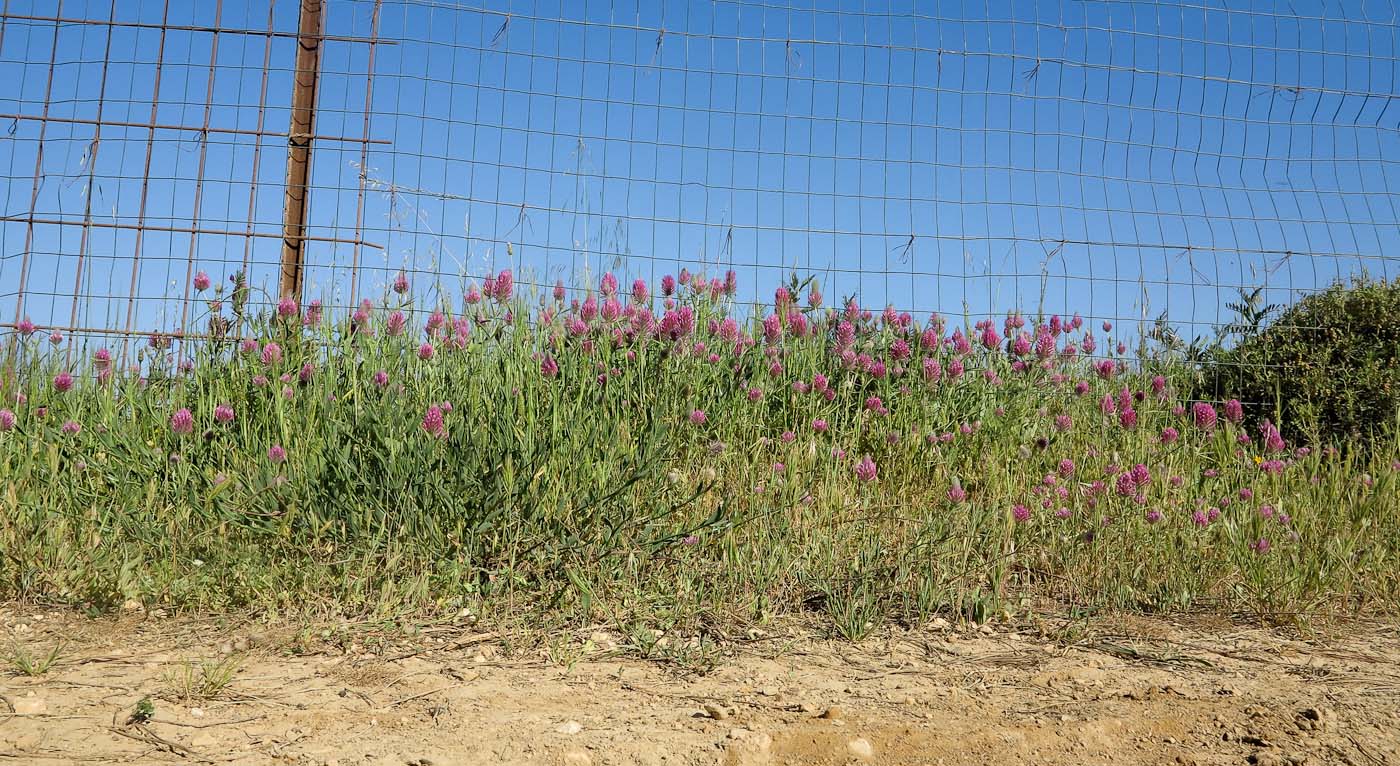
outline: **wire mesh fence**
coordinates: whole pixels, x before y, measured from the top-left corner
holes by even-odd
[[[287,290],[340,311],[383,294],[401,269],[430,300],[460,295],[483,276],[509,266],[522,288],[586,290],[604,270],[655,281],[682,268],[738,272],[740,301],[761,300],[792,272],[815,275],[832,298],[858,294],[863,305],[976,317],[1018,309],[1142,326],[1162,317],[1183,336],[1203,334],[1231,318],[1225,305],[1250,290],[1264,303],[1283,303],[1354,273],[1390,278],[1400,267],[1400,27],[1390,2],[1101,2],[921,3],[914,0],[482,0],[4,0],[0,18],[0,161],[5,166],[0,231],[0,333],[24,321],[71,336],[198,333],[206,309],[191,285],[201,271],[221,282],[240,272],[268,300]]]

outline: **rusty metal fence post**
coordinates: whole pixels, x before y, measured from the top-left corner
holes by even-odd
[[[289,147],[284,202],[283,244],[279,285],[281,297],[301,300],[305,241],[305,222],[308,200],[310,163],[324,18],[324,0],[302,0],[300,7],[298,46],[288,141]]]

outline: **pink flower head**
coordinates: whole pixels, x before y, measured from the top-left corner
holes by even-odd
[[[1164,376],[1160,375],[1157,375],[1152,378],[1151,385],[1152,391],[1156,394],[1160,395],[1166,390],[1166,380]]]
[[[632,287],[632,297],[635,302],[641,304],[647,302],[650,296],[648,290],[645,280],[639,278],[634,280]]]
[[[64,371],[57,374],[53,380],[53,388],[60,393],[70,391],[74,384],[74,378],[68,372]]]
[[[410,287],[409,280],[405,272],[401,270],[396,275],[393,281],[392,289],[396,293],[401,295],[407,293]]]
[[[1014,520],[1018,523],[1022,523],[1027,521],[1030,519],[1031,513],[1030,509],[1023,504],[1015,504],[1012,509],[1012,515]]]
[[[389,380],[389,376],[386,370],[380,369],[374,373],[372,380],[375,385],[382,388],[388,385]]]
[[[235,417],[235,412],[232,406],[228,404],[220,404],[215,407],[214,413],[214,417],[217,422],[224,423],[231,422]]]
[[[953,358],[948,364],[946,377],[950,380],[955,380],[959,378],[964,374],[965,368],[963,361],[959,358]]]
[[[431,343],[425,342],[419,346],[418,353],[419,358],[424,361],[431,360],[435,354],[435,350]]]
[[[1258,540],[1250,544],[1250,548],[1260,555],[1268,553],[1271,547],[1270,542],[1267,537],[1260,537]]]
[[[1217,421],[1217,414],[1214,408],[1209,404],[1205,402],[1198,402],[1194,404],[1192,409],[1195,425],[1199,428],[1206,431],[1211,431],[1215,428]]]
[[[1120,473],[1115,481],[1115,489],[1120,496],[1131,497],[1137,493],[1137,485],[1132,474],[1129,472]]]
[[[63,342],[64,338],[63,334],[59,330],[55,330],[50,333],[49,339],[52,345],[58,346]]]
[[[1059,475],[1065,478],[1071,477],[1075,471],[1075,464],[1070,458],[1063,458],[1058,465],[1058,471]]]
[[[282,349],[276,342],[269,342],[263,346],[261,353],[261,360],[264,365],[273,365],[281,361],[282,357]]]
[[[1111,394],[1105,394],[1100,401],[1100,408],[1104,415],[1111,415],[1116,412],[1117,406],[1115,399]]]
[[[1096,371],[1100,378],[1106,380],[1112,378],[1117,368],[1111,360],[1105,359],[1098,362],[1095,366]]]
[[[675,293],[676,285],[676,279],[672,276],[668,274],[663,276],[661,282],[662,294],[667,297],[671,296]]]
[[[193,285],[196,291],[201,292],[208,289],[211,285],[211,280],[208,274],[203,271],[199,271],[194,276],[193,281]]]
[[[290,318],[298,314],[298,306],[296,300],[290,297],[285,297],[280,300],[277,308],[277,312],[279,316],[285,319]]]
[[[689,421],[694,425],[703,425],[707,420],[707,415],[703,410],[695,409],[689,413]]]
[[[988,322],[982,329],[981,337],[981,341],[984,347],[989,350],[995,349],[999,346],[1001,339],[992,323]]]
[[[16,422],[16,417],[13,411],[6,409],[0,409],[0,432],[7,432],[13,429]]]
[[[737,273],[732,269],[726,271],[723,283],[723,292],[729,296],[733,296],[737,291]]]
[[[781,338],[782,330],[779,316],[776,314],[770,314],[764,318],[762,323],[765,342],[771,343],[775,343]]]
[[[562,280],[557,280],[553,288],[553,298],[559,302],[563,302],[566,296],[566,291]]]
[[[1269,452],[1283,452],[1286,448],[1286,443],[1279,431],[1270,421],[1266,420],[1260,425],[1260,429],[1265,441],[1265,449]]]
[[[469,305],[475,305],[482,300],[482,294],[476,285],[472,283],[469,287],[464,297],[465,302]],[[486,281],[487,286],[494,290],[494,282],[489,276]]]
[[[868,454],[867,454],[857,463],[854,470],[858,479],[863,482],[869,482],[873,480],[877,477],[877,466]]]
[[[1031,341],[1028,335],[1024,333],[1020,333],[1015,338],[1012,345],[1013,353],[1017,356],[1024,356],[1030,353],[1032,346]]]
[[[763,395],[762,389],[756,386],[752,386],[746,391],[747,398],[751,401],[758,401],[762,399]]]
[[[27,338],[33,334],[36,330],[36,326],[28,317],[24,317],[16,326],[17,330],[23,337]]]
[[[286,450],[280,445],[275,444],[268,448],[267,454],[270,461],[277,464],[284,463],[287,458]]]
[[[1179,432],[1176,428],[1169,426],[1162,428],[1161,437],[1162,444],[1170,444],[1175,442],[1179,436]]]
[[[443,409],[437,405],[431,405],[427,409],[422,421],[421,426],[425,432],[431,436],[440,438],[446,435]]]
[[[74,436],[78,435],[82,430],[82,426],[74,420],[68,420],[62,424],[61,429],[63,433]]]
[[[1071,430],[1073,423],[1071,417],[1066,414],[1060,414],[1055,419],[1055,427],[1057,431],[1064,432]]]
[[[187,408],[181,408],[172,414],[169,423],[171,431],[178,435],[186,435],[192,432],[194,421],[191,411]]]
[[[1157,509],[1152,509],[1146,513],[1146,520],[1148,524],[1155,524],[1161,521],[1164,515]]]
[[[503,303],[508,302],[511,298],[513,290],[513,272],[509,269],[504,269],[496,276],[494,297],[498,303]],[[614,280],[614,293],[615,291],[615,278]]]
[[[813,430],[819,433],[824,433],[828,431],[829,426],[826,420],[818,418],[812,421],[812,426]]]
[[[396,310],[389,315],[386,321],[386,331],[389,336],[399,336],[406,330],[407,321],[404,312]]]
[[[965,489],[955,482],[949,489],[947,493],[948,499],[954,503],[961,503],[967,500],[967,493]]]
[[[963,334],[961,328],[955,330],[951,338],[955,352],[960,355],[967,354],[971,349],[971,345]]]
[[[808,306],[813,309],[817,309],[822,305],[823,297],[817,286],[813,285],[809,290],[808,299]]]
[[[550,355],[546,354],[542,359],[540,365],[540,371],[542,376],[546,378],[553,378],[557,376],[559,371],[559,367],[557,361]]]
[[[1121,426],[1126,429],[1130,429],[1135,428],[1138,422],[1138,416],[1135,409],[1129,408],[1119,411],[1119,421]]]
[[[1240,423],[1244,416],[1242,404],[1238,399],[1231,399],[1224,404],[1223,409],[1223,413],[1227,420],[1234,423]]]
[[[937,359],[931,357],[927,357],[922,360],[923,375],[925,380],[931,383],[938,381],[942,374],[941,365]]]

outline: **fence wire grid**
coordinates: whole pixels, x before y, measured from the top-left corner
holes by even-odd
[[[204,307],[189,285],[200,270],[220,281],[243,269],[260,293],[275,300],[284,250],[289,146],[309,147],[300,295],[340,309],[383,295],[400,269],[421,289],[459,295],[487,274],[510,266],[523,287],[587,289],[604,270],[655,281],[682,268],[738,271],[741,301],[763,300],[792,272],[815,275],[828,296],[859,295],[864,306],[978,317],[1018,309],[1143,326],[1162,315],[1184,337],[1205,334],[1231,318],[1225,304],[1252,290],[1263,303],[1285,303],[1355,273],[1390,278],[1400,266],[1400,61],[1396,6],[1388,2],[1120,1],[685,0],[4,0],[0,15],[0,160],[5,168],[0,226],[0,333],[24,320],[74,337],[197,332]],[[317,45],[313,129],[297,131],[294,98],[298,50]],[[306,37],[302,6],[320,8],[320,33]]]

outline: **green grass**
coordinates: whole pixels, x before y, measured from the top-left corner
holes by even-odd
[[[63,656],[64,645],[59,641],[44,652],[34,652],[29,648],[17,643],[10,648],[5,657],[13,671],[19,674],[32,677],[38,677],[46,674],[56,666]]]
[[[1098,358],[1059,353],[1071,342],[1082,349],[1088,325],[1053,338],[1057,353],[1018,371],[1007,343],[984,349],[974,327],[966,354],[951,347],[952,322],[923,340],[927,327],[858,317],[845,338],[840,313],[788,304],[812,329],[801,337],[785,313],[780,338],[766,340],[757,321],[743,330],[744,344],[709,326],[739,312],[727,299],[684,289],[678,303],[693,312],[693,332],[622,334],[630,320],[592,318],[579,336],[576,312],[543,296],[456,306],[470,333],[454,343],[451,312],[422,360],[426,314],[395,294],[371,310],[364,332],[338,317],[311,323],[245,314],[247,297],[210,306],[211,325],[228,340],[184,343],[177,349],[144,347],[129,354],[145,374],[100,376],[94,348],[75,350],[72,361],[41,337],[12,337],[1,363],[0,394],[16,421],[0,438],[0,596],[110,607],[132,598],[171,609],[377,615],[470,611],[485,621],[731,629],[796,614],[817,616],[837,635],[856,640],[884,623],[918,623],[937,615],[975,620],[1041,609],[1244,612],[1268,620],[1293,620],[1320,613],[1391,611],[1400,588],[1400,475],[1393,437],[1364,452],[1344,444],[1267,451],[1258,424],[1221,420],[1213,430],[1198,429],[1179,394],[1195,371],[1164,353],[1124,356],[1114,332],[1093,327]],[[1100,408],[1126,388],[1138,422],[1130,428]],[[1120,495],[1117,474],[1141,464],[1151,480]],[[444,434],[428,434],[424,416],[441,406]],[[61,393],[52,381],[71,366],[77,384]],[[404,310],[408,329],[391,336],[390,311]],[[193,416],[189,434],[171,427],[182,407]],[[878,475],[863,481],[855,467],[869,455]],[[926,381],[924,359],[936,359],[945,376]],[[829,378],[829,396],[808,389],[818,373]],[[1115,366],[1106,380],[1095,368],[1105,355]],[[884,362],[885,370],[867,371],[861,355]],[[218,405],[232,406],[232,421],[216,420]],[[967,370],[955,380],[947,375],[956,358]],[[243,352],[235,336],[257,340]]]

